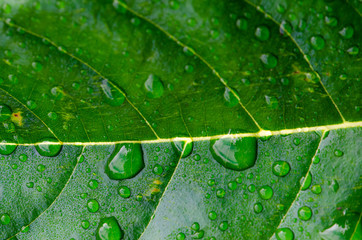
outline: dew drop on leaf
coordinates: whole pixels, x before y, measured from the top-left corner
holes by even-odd
[[[334,151],[334,155],[337,157],[340,157],[344,155],[342,154],[344,154],[341,150],[337,149]]]
[[[290,169],[290,165],[285,161],[277,161],[273,163],[272,170],[273,174],[279,177],[283,177],[287,175],[289,173]]]
[[[0,104],[0,122],[2,122],[10,118],[11,114],[12,116],[12,111],[9,106],[8,106],[4,104]]]
[[[261,203],[255,203],[253,207],[255,213],[261,213],[263,211],[263,207]]]
[[[352,26],[347,26],[345,27],[339,31],[339,33],[343,38],[348,39],[352,38],[354,34],[354,30]]]
[[[19,160],[22,162],[26,162],[28,158],[28,156],[24,154],[20,154],[22,155],[19,155]]]
[[[87,220],[83,220],[81,223],[82,228],[84,229],[88,229],[90,225],[89,221]]]
[[[241,18],[237,20],[236,23],[237,28],[244,31],[247,30],[247,26],[248,24],[246,19],[242,18]]]
[[[213,156],[220,164],[229,169],[240,171],[252,167],[255,163],[257,155],[257,142],[256,138],[252,137],[243,137],[245,138],[237,137],[230,137],[226,136],[216,140],[212,140],[210,146],[210,150]]]
[[[123,93],[122,94],[122,90],[113,83],[106,79],[104,79],[101,84],[101,86],[104,96],[105,102],[109,104],[111,106],[118,106],[122,105],[125,99],[125,97]]]
[[[0,218],[0,222],[2,225],[6,225],[10,223],[11,218],[10,218],[9,214],[5,213],[1,215]]]
[[[211,220],[215,220],[217,217],[217,213],[214,211],[210,211],[208,215],[209,219]]]
[[[124,235],[123,231],[120,227],[115,217],[111,216],[113,217],[110,217],[102,218],[99,223],[96,232],[96,239],[99,240],[119,240],[123,239]]]
[[[120,196],[123,198],[129,198],[131,195],[131,190],[126,186],[122,186],[118,189],[120,190],[118,191]]]
[[[177,139],[172,142],[172,144],[173,148],[181,155],[183,149],[184,149],[183,153],[181,157],[184,158],[190,155],[192,151],[193,147],[193,142],[191,141],[177,141]],[[185,145],[186,143],[186,147]],[[184,148],[185,146],[185,150]]]
[[[277,57],[272,54],[266,53],[268,54],[262,54],[260,57],[260,59],[263,64],[265,68],[271,69],[275,67],[276,67],[276,66],[278,62]]]
[[[5,155],[9,155],[14,152],[17,147],[17,145],[10,145],[4,144],[0,144],[0,154]],[[11,141],[7,140],[2,140],[1,143],[11,143]]]
[[[321,36],[317,35],[316,36],[312,36],[310,39],[311,46],[316,50],[320,50],[324,48],[325,44],[325,40]]]
[[[256,28],[255,33],[256,38],[261,41],[265,41],[268,40],[270,35],[270,31],[269,31],[268,27],[264,26],[260,26]]]
[[[216,195],[219,199],[220,198],[224,198],[224,197],[226,193],[224,189],[220,188],[218,190],[217,188]]]
[[[322,191],[322,189],[320,185],[313,185],[311,189],[311,191],[315,194],[320,194]]]
[[[226,231],[228,228],[228,222],[226,221],[222,221],[219,225],[219,229],[222,231]]]
[[[42,142],[34,146],[39,154],[43,156],[49,157],[53,157],[57,155],[58,155],[62,148],[62,145],[57,142],[57,140],[53,138],[46,138],[42,140]]]
[[[273,96],[267,96],[266,94],[265,99],[267,104],[270,109],[278,109],[279,107],[279,103],[277,98]]]
[[[178,233],[176,236],[176,240],[185,240],[186,239],[186,235],[183,233]]]
[[[144,84],[144,85],[146,92],[147,97],[152,98],[158,98],[162,96],[164,92],[164,87],[162,82],[159,77],[153,74],[150,74]]]
[[[98,181],[94,179],[90,180],[88,183],[88,187],[91,189],[96,189],[98,186]]]
[[[302,177],[300,182],[302,185],[301,191],[302,189],[303,191],[309,188],[311,184],[312,180],[312,176],[310,172],[309,172],[305,179],[303,178],[305,177]]]
[[[89,199],[91,200],[88,200],[87,204],[87,208],[89,212],[94,213],[98,211],[99,209],[99,205],[98,201],[94,199]]]
[[[294,238],[294,234],[291,229],[287,228],[280,228],[276,230],[276,238],[279,240],[293,240]]]
[[[258,192],[260,197],[265,200],[267,200],[271,198],[272,198],[273,194],[273,190],[270,186],[266,185],[260,188]]]
[[[41,63],[37,62],[33,62],[32,65],[33,69],[38,72],[42,70],[43,67]]]
[[[63,87],[59,86],[57,86],[53,87],[50,91],[51,95],[55,98],[53,99],[60,100],[64,97],[64,92]]]
[[[162,166],[159,164],[155,164],[154,168],[153,169],[153,173],[157,175],[161,175],[162,174],[164,170]]]
[[[305,206],[304,206],[300,208],[299,208],[298,212],[298,216],[301,220],[305,221],[309,220],[312,216],[312,211],[309,207]]]
[[[239,102],[238,98],[233,94],[237,94],[238,93],[234,90],[233,89],[233,93],[229,88],[225,87],[224,95],[225,105],[229,106],[227,107],[232,107],[236,106]]]
[[[116,144],[113,152],[108,159],[105,171],[109,178],[114,180],[118,180],[131,178],[137,175],[144,167],[143,155],[141,145],[137,144],[126,143],[124,144]]]

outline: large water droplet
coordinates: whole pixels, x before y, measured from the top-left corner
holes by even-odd
[[[276,67],[276,66],[278,62],[277,58],[272,54],[266,53],[268,54],[262,54],[260,57],[260,59],[263,64],[266,68],[271,69],[275,67]]]
[[[162,96],[164,92],[164,87],[162,82],[158,76],[151,74],[150,74],[144,84],[147,94],[148,97],[151,98],[158,98]]]
[[[226,136],[216,140],[212,140],[210,146],[210,150],[213,156],[220,164],[229,169],[234,169],[232,170],[240,171],[251,167],[255,164],[257,153],[257,142],[256,138],[250,137],[243,137],[245,138],[237,137],[230,137]]]
[[[277,228],[276,234],[276,238],[279,240],[293,240],[294,238],[294,234],[291,229],[287,228],[279,228],[278,230]]]
[[[62,146],[56,139],[52,138],[45,138],[47,139],[43,139],[43,141],[35,146],[36,149],[39,154],[43,156],[52,157],[58,155],[61,150]]]
[[[191,141],[177,141],[177,139],[175,139],[172,143],[173,148],[180,154],[181,154],[183,149],[184,149],[183,153],[181,157],[184,158],[190,155],[192,151],[193,147],[193,142]],[[185,145],[186,143],[186,147]],[[185,150],[184,148],[185,146]]]
[[[6,104],[1,104],[0,107],[0,122],[2,122],[10,118],[10,117],[12,113],[12,111],[9,106],[5,105]]]
[[[115,180],[119,180],[124,179],[131,178],[137,175],[144,167],[143,155],[141,145],[137,144],[126,143],[124,144],[116,144],[113,152],[109,158],[106,167],[105,171],[109,178]]]
[[[11,141],[7,140],[2,140],[0,143],[0,154],[5,155],[9,155],[14,152],[17,147],[17,145],[13,144],[15,145],[8,145],[5,143],[12,143]]]
[[[290,171],[290,167],[288,163],[284,161],[278,161],[274,162],[272,169],[273,174],[277,176],[282,177],[286,176],[289,172]]]
[[[125,97],[123,93],[122,94],[122,90],[113,83],[106,79],[104,79],[101,84],[101,87],[104,94],[106,103],[107,103],[112,106],[118,106],[122,105],[125,99]]]
[[[106,218],[102,218],[99,223],[97,228],[96,235],[96,239],[99,240],[119,240],[123,239],[124,235],[123,231],[120,227],[115,217],[108,217]]]

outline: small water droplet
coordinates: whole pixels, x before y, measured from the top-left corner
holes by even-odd
[[[186,239],[186,235],[183,233],[178,233],[176,236],[176,240],[185,240]]]
[[[287,228],[280,228],[276,230],[276,236],[277,240],[293,240],[294,238],[294,234],[291,229]]]
[[[131,190],[126,186],[122,186],[118,189],[120,190],[118,191],[120,196],[123,198],[129,198],[131,195]]]
[[[162,82],[159,77],[153,74],[150,74],[144,84],[145,90],[146,88],[146,93],[147,97],[152,98],[158,98],[162,96],[164,92],[164,87]]]
[[[267,104],[270,109],[278,109],[279,107],[279,103],[277,98],[273,96],[269,96],[265,95],[265,99]]]
[[[122,90],[112,82],[106,79],[104,79],[100,85],[104,94],[104,96],[105,102],[112,106],[118,106],[122,105],[125,99],[125,96]]]
[[[232,92],[228,87],[225,87],[224,95],[225,105],[229,107],[233,107],[237,105],[239,102],[238,98],[234,95],[236,94],[237,95],[236,89],[235,91],[233,88]]]
[[[190,155],[192,151],[193,147],[193,142],[191,141],[177,141],[177,139],[175,139],[172,143],[173,148],[181,155],[182,151],[184,148],[185,146],[185,149],[181,157],[184,158]],[[186,143],[186,147],[185,145]]]
[[[37,62],[33,62],[32,65],[33,69],[38,72],[42,70],[43,66],[41,63]]]
[[[348,54],[352,55],[353,56],[358,55],[359,51],[359,48],[356,46],[354,46],[352,47],[347,50]]]
[[[270,31],[269,31],[268,27],[264,26],[260,26],[256,28],[255,35],[258,40],[263,41],[264,41],[268,40],[270,35]]]
[[[320,194],[322,190],[321,186],[319,185],[313,185],[311,189],[311,191],[315,194]]]
[[[226,221],[222,221],[219,225],[219,229],[222,231],[226,231],[228,228],[228,222]]]
[[[272,54],[266,53],[268,54],[262,54],[260,57],[260,59],[263,64],[265,68],[271,69],[275,67],[276,67],[276,66],[278,62],[277,57]]]
[[[344,155],[342,154],[344,154],[341,150],[337,149],[334,151],[334,155],[337,157],[340,157]]]
[[[300,208],[299,208],[298,212],[298,216],[301,220],[305,221],[309,220],[312,216],[312,211],[309,207],[305,206],[304,206]]]
[[[319,50],[323,49],[325,45],[325,41],[322,36],[317,35],[316,36],[312,36],[310,39],[310,42],[311,44],[314,49]]]
[[[124,235],[123,231],[120,227],[118,223],[116,218],[112,216],[113,217],[110,217],[102,218],[99,223],[96,232],[96,239],[99,240],[119,240],[123,239]]]
[[[163,167],[159,164],[155,164],[154,168],[153,169],[153,173],[157,175],[162,175],[163,171],[164,171]]]
[[[261,213],[263,211],[263,207],[261,203],[255,203],[253,208],[255,213]]]
[[[217,217],[217,213],[214,211],[210,211],[208,215],[209,219],[211,220],[215,220]]]
[[[62,145],[57,142],[57,140],[53,138],[46,138],[42,140],[42,142],[34,146],[39,154],[43,156],[49,157],[53,157],[57,155],[58,155],[62,148]]]
[[[89,221],[87,220],[83,220],[81,223],[82,228],[84,229],[88,229],[90,225]]]
[[[9,214],[5,213],[3,214],[2,214],[0,218],[0,222],[2,225],[6,225],[10,223],[11,218],[10,218]]]
[[[352,38],[354,34],[354,28],[351,26],[347,26],[345,27],[339,31],[339,33],[343,38],[348,39]]]
[[[123,143],[125,144],[116,144],[113,152],[108,159],[105,171],[109,178],[114,180],[118,180],[131,178],[137,175],[144,167],[143,155],[141,145],[139,144]]]
[[[224,197],[226,193],[224,189],[220,188],[218,190],[217,188],[216,195],[219,199],[220,198],[224,198]]]
[[[98,186],[98,181],[94,179],[90,180],[88,183],[88,187],[91,189],[96,189]]]
[[[247,30],[247,26],[248,24],[246,19],[242,18],[241,18],[237,20],[236,23],[237,28],[241,30],[245,30],[243,31]]]
[[[99,209],[99,205],[98,201],[94,199],[90,199],[89,201],[88,199],[87,206],[88,211],[94,213],[98,211]]]
[[[260,197],[265,200],[267,200],[271,198],[272,198],[273,194],[273,190],[270,186],[266,185],[260,188],[258,192]]]
[[[257,155],[257,142],[256,138],[250,137],[243,137],[245,138],[237,137],[230,137],[226,136],[216,140],[211,141],[210,146],[210,150],[213,156],[220,164],[229,169],[240,171],[252,167],[255,163]]]
[[[283,177],[287,175],[289,173],[290,169],[290,165],[285,161],[277,161],[273,163],[272,171],[274,175],[281,177]]]

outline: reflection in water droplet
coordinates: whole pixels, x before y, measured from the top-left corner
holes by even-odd
[[[119,240],[123,239],[124,235],[123,231],[120,227],[118,223],[116,218],[112,216],[113,217],[110,217],[102,218],[99,223],[96,232],[96,239],[99,240]]]
[[[109,158],[106,167],[105,171],[109,178],[114,180],[118,180],[131,178],[137,175],[144,167],[143,155],[141,145],[137,144],[126,143],[124,144],[116,144],[113,152]]]
[[[291,229],[287,228],[279,228],[278,230],[277,228],[276,234],[276,238],[279,240],[293,240],[294,238],[294,234]]]
[[[125,97],[121,89],[112,82],[106,79],[104,79],[101,84],[100,86],[101,86],[104,96],[105,102],[112,106],[118,106],[122,105],[125,99]]]
[[[42,140],[42,142],[34,146],[39,154],[43,156],[49,157],[53,157],[57,155],[58,155],[62,148],[62,146],[56,139],[52,138],[46,138]]]
[[[164,87],[162,82],[158,76],[151,74],[150,74],[144,84],[147,93],[147,97],[152,98],[158,98],[162,96],[164,92]]]
[[[213,156],[220,164],[229,169],[232,169],[238,171],[244,170],[253,166],[255,163],[257,155],[257,142],[256,138],[252,137],[243,137],[245,138],[237,137],[230,137],[226,136],[216,140],[211,141],[210,146],[210,150]]]
[[[274,175],[281,177],[282,177],[286,176],[289,172],[290,170],[290,166],[287,162],[283,161],[277,161],[273,163],[272,171]]]
[[[186,143],[186,145],[185,149],[181,157],[184,158],[190,155],[192,151],[193,147],[193,142],[191,141],[186,141],[188,142],[182,141],[177,141],[177,139],[175,139],[172,143],[173,148],[180,154],[181,154],[183,149]]]

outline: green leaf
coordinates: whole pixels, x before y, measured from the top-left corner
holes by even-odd
[[[362,184],[360,95],[362,88],[360,83],[361,3],[357,1],[257,1],[125,0],[16,1],[1,0],[0,8],[0,239],[289,239],[359,239],[361,235]]]

